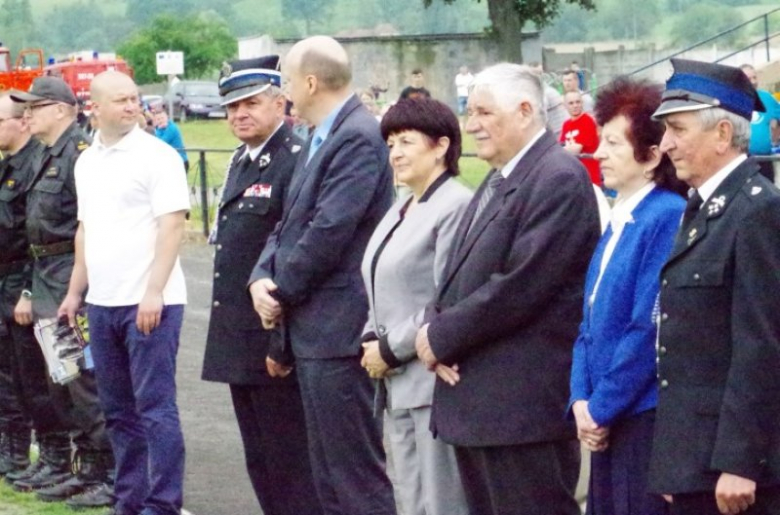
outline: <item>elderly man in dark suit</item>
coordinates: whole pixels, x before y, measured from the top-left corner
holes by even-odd
[[[432,430],[454,446],[471,514],[576,515],[580,512],[573,496],[579,470],[579,450],[573,426],[565,420],[573,341],[577,334],[587,264],[600,234],[599,213],[587,173],[577,159],[563,150],[545,127],[544,93],[539,77],[528,67],[504,63],[484,70],[475,78],[468,102],[469,119],[465,129],[476,138],[478,155],[494,167],[475,195],[460,224],[437,295],[426,316],[428,323],[419,330],[416,345],[419,357],[439,374],[433,401]]]
[[[249,478],[265,515],[320,514],[319,504],[310,493],[313,488],[302,404],[295,373],[279,380],[268,376],[265,361],[272,333],[263,329],[246,288],[247,281],[268,237],[281,217],[283,200],[288,188],[296,161],[303,144],[284,123],[285,98],[282,91],[278,55],[237,61],[224,65],[219,83],[231,130],[242,143],[231,158],[211,242],[216,245],[212,307],[202,377],[206,380],[228,383],[242,438]]]
[[[752,112],[764,110],[762,104],[742,70],[722,65],[672,59],[674,70],[655,116],[662,119],[667,128],[660,147],[674,162],[678,177],[694,188],[668,261],[662,269],[658,350],[659,398],[650,471],[651,488],[672,500],[671,513],[682,515],[749,514],[780,514],[780,277],[780,193],[760,172],[756,162],[746,157]]]
[[[303,401],[315,487],[326,514],[395,514],[392,486],[386,475],[380,423],[373,418],[371,409],[373,390],[371,381],[360,366],[361,334],[367,318],[368,304],[360,273],[361,260],[370,235],[391,204],[392,178],[389,168],[387,147],[381,136],[377,122],[351,91],[351,69],[347,53],[335,40],[327,37],[312,37],[295,44],[286,57],[283,70],[288,82],[290,96],[301,116],[316,127],[308,144],[302,149],[284,205],[284,214],[252,273],[250,289],[256,309],[266,327],[281,326],[282,344],[291,346]],[[288,363],[280,361],[274,348],[266,361],[270,375],[284,376],[292,371]]]

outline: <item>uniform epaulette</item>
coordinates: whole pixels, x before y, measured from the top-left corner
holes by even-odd
[[[84,140],[82,139],[78,141],[77,146],[77,148],[81,153],[89,147],[89,143],[88,143]]]

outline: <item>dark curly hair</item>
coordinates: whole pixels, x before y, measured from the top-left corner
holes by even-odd
[[[665,130],[662,122],[653,120],[651,116],[660,104],[663,89],[661,85],[652,83],[646,80],[637,80],[622,76],[613,80],[599,91],[594,109],[597,123],[602,126],[618,116],[625,116],[629,123],[626,137],[633,146],[635,159],[639,162],[646,162],[652,157],[652,147],[660,144]],[[659,164],[653,171],[652,180],[659,186],[683,195],[687,192],[688,186],[677,178],[675,170],[668,156],[664,154]]]
[[[461,134],[457,117],[447,105],[439,101],[428,98],[403,99],[390,108],[383,117],[380,126],[382,137],[386,140],[391,135],[410,130],[418,131],[426,136],[432,147],[441,137],[447,137],[449,141],[449,147],[444,156],[444,163],[448,171],[454,175],[459,173],[458,163],[461,153]]]

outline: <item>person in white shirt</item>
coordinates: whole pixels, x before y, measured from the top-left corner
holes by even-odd
[[[176,356],[186,295],[184,278],[178,257],[189,200],[182,160],[173,148],[138,127],[138,89],[129,76],[112,70],[96,76],[91,86],[94,113],[101,127],[92,146],[84,152],[75,167],[79,226],[75,239],[76,257],[68,293],[57,314],[73,320],[84,291],[89,287],[86,298],[98,390],[117,463],[115,490],[117,502],[111,514],[173,515],[181,513],[184,464],[184,444],[176,401]]]
[[[460,67],[459,72],[456,76],[454,82],[456,87],[457,95],[458,114],[460,118],[461,128],[465,125],[467,100],[468,100],[469,89],[475,77],[470,72],[468,66],[464,65]]]

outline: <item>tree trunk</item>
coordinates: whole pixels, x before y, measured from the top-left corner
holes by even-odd
[[[500,61],[519,63],[523,63],[522,48],[522,28],[525,21],[520,16],[515,7],[516,0],[489,0],[487,4],[493,32],[498,48],[498,57]]]

